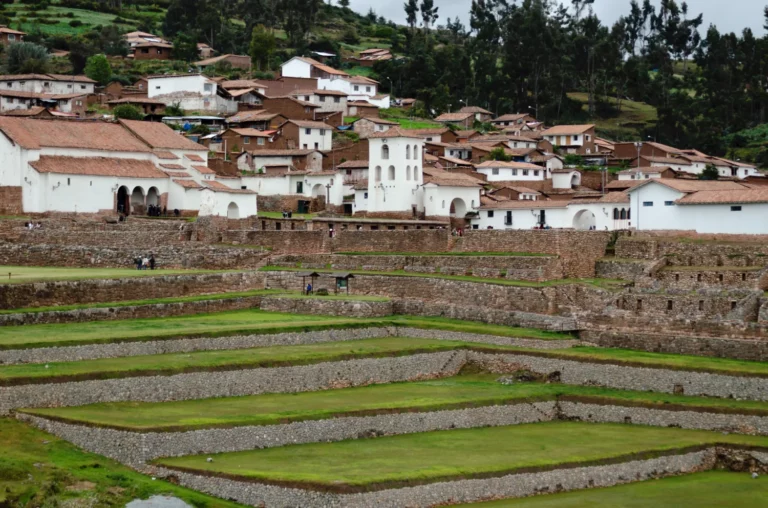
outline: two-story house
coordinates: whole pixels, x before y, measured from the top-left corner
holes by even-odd
[[[201,74],[186,74],[182,75],[160,75],[148,77],[148,98],[161,101],[168,106],[177,104],[184,110],[221,114],[230,114],[238,112],[238,103],[230,97],[226,97],[227,93],[219,89],[217,82]]]
[[[278,143],[280,148],[291,149],[310,149],[323,151],[332,149],[332,141],[333,127],[322,122],[298,120],[289,120],[278,128],[279,138]]]
[[[595,125],[592,124],[588,125],[562,125],[550,128],[542,132],[542,137],[554,146],[558,147],[567,153],[572,154],[587,155],[596,153],[595,136]]]

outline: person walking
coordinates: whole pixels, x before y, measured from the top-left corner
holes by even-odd
[[[150,254],[149,262],[150,268],[150,269],[154,271],[156,268],[156,261],[154,255],[155,254]]]
[[[143,270],[147,270],[149,266],[149,258],[148,258],[145,256],[142,261],[142,268]]]

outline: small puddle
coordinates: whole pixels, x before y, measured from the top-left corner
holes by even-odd
[[[153,496],[146,500],[134,500],[127,504],[125,508],[193,508],[192,506],[177,498],[165,496]]]

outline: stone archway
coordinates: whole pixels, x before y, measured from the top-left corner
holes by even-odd
[[[455,198],[451,203],[450,208],[450,216],[453,218],[463,219],[466,217],[468,209],[466,204],[463,199],[459,198]]]
[[[147,193],[146,202],[147,206],[160,206],[160,195],[158,189],[155,187],[151,187]]]
[[[230,219],[239,219],[240,217],[239,209],[238,205],[234,202],[232,202],[228,205],[227,214],[227,218]]]
[[[138,186],[132,190],[130,199],[130,203],[131,213],[141,215],[145,213],[146,206],[146,202],[145,193],[142,187]]]
[[[116,211],[125,215],[130,215],[130,196],[129,189],[125,186],[120,186],[117,192]]]
[[[594,213],[590,211],[585,209],[580,211],[574,216],[573,223],[573,228],[577,230],[590,230],[596,228],[596,217]]]

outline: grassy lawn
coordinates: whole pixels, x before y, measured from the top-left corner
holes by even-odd
[[[387,297],[368,296],[362,295],[348,295],[344,294],[323,296],[313,295],[308,296],[298,293],[292,293],[290,294],[284,294],[279,296],[286,298],[299,299],[321,300],[342,301],[358,301],[381,302],[387,302],[391,299]]]
[[[122,506],[134,499],[146,499],[155,495],[167,495],[179,498],[196,507],[223,508],[235,508],[241,505],[215,498],[142,475],[110,459],[82,451],[64,440],[32,428],[12,419],[0,419],[0,507],[49,507]]]
[[[237,299],[258,296],[267,296],[272,295],[291,296],[302,297],[299,293],[294,294],[281,290],[269,289],[271,290],[256,290],[239,292],[221,293],[180,297],[162,298],[116,302],[94,303],[43,307],[39,307],[5,310],[0,310],[0,314],[31,313],[35,313],[55,311],[66,311],[99,308],[110,308],[134,306],[164,304],[185,303],[204,301]]]
[[[232,272],[236,270],[195,270],[173,269],[147,270],[139,270],[128,268],[72,268],[50,267],[10,266],[2,265],[0,269],[0,284],[18,283],[27,283],[57,281],[88,280],[95,279],[112,279],[174,275],[190,275],[208,273],[219,273]]]
[[[233,350],[209,351],[101,359],[72,362],[60,362],[44,364],[25,364],[0,367],[0,386],[44,382],[65,382],[90,379],[106,379],[154,375],[171,375],[188,372],[197,372],[217,370],[233,370],[338,361],[352,358],[409,355],[421,352],[434,352],[451,350],[466,346],[461,342],[425,339],[393,338],[371,339],[292,346],[280,346]]]
[[[402,270],[395,270],[386,272],[366,270],[348,270],[347,272],[357,275],[387,276],[400,277],[436,278],[440,279],[521,287],[540,288],[576,284],[584,284],[606,289],[617,289],[628,285],[627,281],[612,279],[589,278],[581,279],[561,279],[549,281],[538,282],[506,279],[456,275],[448,275],[437,273],[421,273]],[[267,266],[260,269],[262,271],[286,271],[307,272],[306,268]],[[338,270],[324,269],[310,269],[318,273],[332,273]]]
[[[368,77],[374,79],[376,78],[376,72],[370,67],[356,66],[345,70],[349,75],[356,76],[361,76]]]
[[[283,219],[282,212],[268,212],[260,211],[257,216],[261,218],[276,219]],[[293,219],[306,219],[308,220],[313,218],[318,214],[311,214],[313,213],[305,214],[293,213],[292,216]]]
[[[634,454],[656,454],[718,443],[768,447],[768,438],[711,432],[614,424],[587,424],[578,422],[552,422],[514,426],[433,432],[329,443],[295,445],[253,451],[215,454],[211,463],[206,461],[207,455],[162,459],[156,463],[175,468],[220,474],[256,481],[275,482],[294,482],[328,489],[351,488],[355,490],[378,489],[407,484],[430,483],[446,479],[500,475],[525,468],[554,467],[565,464],[592,463]]]
[[[18,3],[6,8],[6,12],[15,16],[11,18],[14,28],[20,23],[22,31],[28,31],[37,26],[45,35],[75,35],[90,31],[93,27],[113,25],[117,15],[81,9],[51,6],[44,10],[38,10],[36,14],[30,15],[24,13],[31,6]],[[127,32],[135,29],[138,25],[138,21],[126,20],[131,23],[117,25],[122,32]],[[55,24],[39,23],[34,22],[34,18],[43,18],[59,21]],[[83,24],[74,28],[69,24],[75,19]],[[29,20],[22,23],[20,17],[25,17]],[[67,13],[72,13],[74,17],[65,17]]]
[[[595,124],[598,131],[624,139],[635,139],[642,130],[655,124],[658,117],[656,108],[645,103],[628,100],[622,100],[621,105],[621,111],[616,111],[615,116],[591,118],[587,121]],[[581,92],[572,92],[567,94],[569,98],[583,104],[583,111],[588,111],[588,94]],[[617,109],[618,105],[615,97],[604,99]]]
[[[251,425],[270,425],[297,421],[327,419],[345,416],[442,410],[548,400],[580,400],[609,404],[640,405],[662,409],[673,407],[768,415],[768,403],[618,390],[597,387],[531,383],[502,384],[498,382],[499,374],[461,374],[444,379],[290,394],[271,394],[159,403],[122,402],[63,408],[28,409],[22,412],[68,422],[147,432],[165,432]]]
[[[454,508],[592,508],[596,507],[629,508],[688,507],[711,508],[759,506],[768,499],[768,477],[762,476],[754,480],[748,473],[735,473],[719,471],[708,472],[629,484],[610,488],[594,489],[565,493],[455,506]]]
[[[446,257],[557,257],[556,255],[537,253],[505,252],[439,252],[433,253],[411,252],[334,252],[334,255],[361,256],[397,256],[420,257],[431,257],[435,256]]]
[[[502,336],[549,340],[574,339],[570,334],[523,328],[510,327],[442,318],[400,316],[372,319],[362,319],[314,315],[304,315],[269,312],[252,309],[245,310],[175,317],[59,324],[0,327],[0,350],[55,346],[59,347],[90,344],[137,341],[147,341],[204,336],[228,336],[240,334],[257,334],[280,333],[290,331],[313,331],[338,328],[387,326],[395,325]]]

